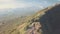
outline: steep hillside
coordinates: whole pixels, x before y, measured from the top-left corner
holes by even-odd
[[[25,22],[23,23],[25,24],[23,24],[18,27],[20,34],[57,34],[58,33],[59,34],[60,30],[60,22],[59,24],[60,20],[60,17],[59,19],[60,13],[60,4],[57,4],[57,5],[50,7],[48,7],[42,10],[31,16],[27,18]]]
[[[50,9],[46,11],[44,15],[40,17],[39,21],[42,25],[43,34],[60,34],[60,4],[56,4],[55,6]]]

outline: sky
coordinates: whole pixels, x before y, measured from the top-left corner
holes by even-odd
[[[46,7],[52,4],[60,1],[60,0],[0,0],[0,9],[7,9],[12,8],[10,9],[19,8],[25,8],[30,7],[35,8],[33,7],[38,7],[42,9],[45,7]]]
[[[0,0],[0,14],[10,14],[10,13],[15,13],[15,14],[18,14],[19,13],[19,14],[23,14],[27,12],[32,13],[32,12],[36,12],[47,7],[55,3],[60,2],[60,0]],[[24,12],[24,13],[23,13]]]
[[[18,16],[16,15],[20,16],[25,15],[29,15],[34,13],[40,10],[52,5],[58,2],[60,2],[60,0],[0,0],[0,17],[3,16],[1,17],[8,15],[14,15]]]

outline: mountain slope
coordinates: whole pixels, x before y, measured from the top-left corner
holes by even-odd
[[[5,29],[4,31],[1,30],[2,28],[0,29],[0,31],[2,31],[2,32],[0,32],[0,34],[60,34],[60,4],[56,4],[55,6],[51,6],[39,11],[33,15],[30,16],[23,17],[23,19],[20,20],[20,18],[15,19],[7,22],[10,22],[10,26],[8,26],[8,29]],[[11,30],[9,29],[9,27],[11,27]],[[13,26],[12,26],[12,23],[13,23]],[[22,21],[21,23],[20,21]],[[7,23],[6,26],[7,26]],[[7,27],[4,27],[7,28]],[[21,18],[22,18],[22,17]],[[4,24],[4,23],[3,24]],[[12,27],[11,26],[12,26]],[[4,29],[4,28],[3,29]]]
[[[40,33],[47,34],[56,34],[60,32],[60,28],[59,30],[60,26],[60,22],[59,24],[60,20],[59,22],[60,18],[59,19],[60,16],[60,4],[58,4],[52,7],[48,7],[42,10],[31,16],[27,18],[25,22],[24,23],[23,25],[22,23],[22,28],[20,24],[19,29],[20,34],[42,34]],[[36,26],[36,24],[37,24],[37,25]]]

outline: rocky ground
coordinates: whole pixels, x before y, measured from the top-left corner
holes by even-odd
[[[39,34],[41,33],[37,31],[41,28],[41,24],[39,22],[35,22],[31,24],[29,29],[27,30],[26,34]]]

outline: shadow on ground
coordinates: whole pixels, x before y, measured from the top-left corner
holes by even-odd
[[[42,26],[42,28],[41,28],[43,32],[43,34],[60,34],[60,4],[58,5],[57,5],[50,9],[46,11],[44,15],[40,17],[39,21]]]

